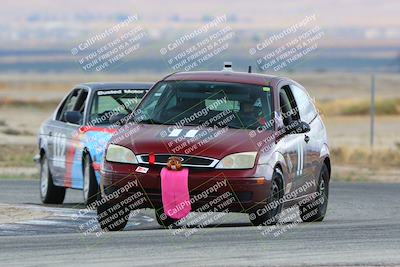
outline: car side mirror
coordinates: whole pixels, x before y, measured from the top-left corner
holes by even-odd
[[[306,133],[310,131],[311,129],[309,124],[303,121],[294,121],[296,122],[292,122],[291,125],[287,126],[288,130],[288,134],[295,134]]]
[[[73,124],[78,124],[80,123],[82,118],[82,114],[80,112],[76,111],[69,111],[65,113],[64,117],[65,121],[66,121]]]

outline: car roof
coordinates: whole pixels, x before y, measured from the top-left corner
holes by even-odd
[[[88,88],[94,91],[100,90],[131,89],[150,89],[150,87],[155,83],[147,82],[90,82],[88,83],[82,83],[75,86],[75,88],[83,87]]]
[[[283,78],[271,75],[255,73],[238,72],[227,70],[221,71],[200,71],[180,72],[174,73],[164,78],[164,81],[206,81],[225,82],[240,83],[262,85],[270,85],[274,79],[281,79]]]

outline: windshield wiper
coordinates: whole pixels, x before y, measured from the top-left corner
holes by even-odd
[[[226,126],[225,124],[226,127],[236,129],[245,129],[247,128],[236,125],[227,124]]]
[[[146,119],[144,120],[139,121],[136,123],[143,124],[154,124],[159,125],[163,124],[162,122],[152,119]]]
[[[189,123],[185,123],[184,126],[199,126],[203,125],[208,121],[206,120],[202,121],[198,121]],[[207,125],[210,126],[212,125]]]
[[[246,128],[236,125],[229,124],[219,125],[216,123],[212,123],[206,126],[208,127],[212,127],[217,126],[215,127],[221,128],[226,127],[236,129],[244,129]],[[203,124],[207,122],[206,120],[204,121],[196,121],[196,123],[187,123],[183,125],[187,126],[196,126],[205,125]]]
[[[138,124],[147,124],[162,125],[174,125],[174,123],[163,122],[152,119],[144,119],[146,120],[137,121]]]

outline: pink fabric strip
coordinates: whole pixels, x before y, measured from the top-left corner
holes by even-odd
[[[165,166],[161,171],[161,186],[162,200],[164,212],[168,217],[179,220],[183,218],[188,215],[191,210],[190,199],[188,187],[188,169],[184,167],[181,171],[168,170]]]

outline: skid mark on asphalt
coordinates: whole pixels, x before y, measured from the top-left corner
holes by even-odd
[[[66,208],[48,207],[29,205],[17,205],[26,209],[46,211],[52,214],[46,217],[31,219],[13,223],[0,224],[0,236],[12,236],[35,235],[49,234],[66,233],[94,233],[99,232],[100,229],[96,217],[96,211],[82,212],[78,209]],[[158,226],[154,219],[138,211],[135,213],[132,212],[128,223],[124,230],[149,229],[157,228]]]

